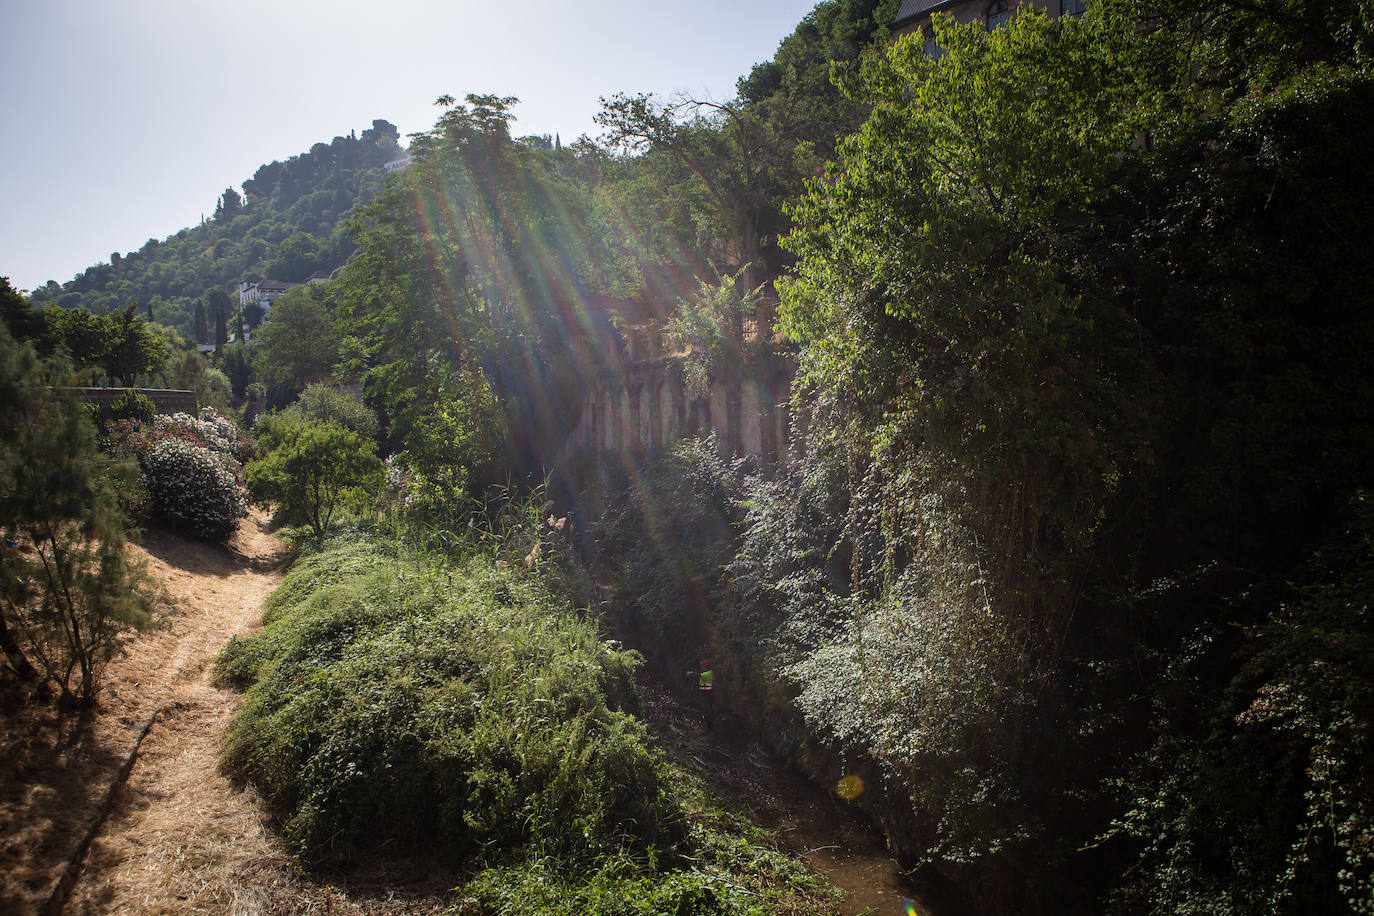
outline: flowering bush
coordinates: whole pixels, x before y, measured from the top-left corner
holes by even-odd
[[[242,482],[242,465],[246,458],[251,458],[257,444],[250,439],[240,439],[237,427],[232,420],[219,414],[212,408],[201,409],[199,418],[182,412],[170,415],[159,415],[153,420],[153,442],[178,439],[210,451],[225,468],[237,481]]]
[[[228,455],[232,452],[237,436],[237,432],[231,421],[225,421],[229,429],[211,420],[199,419],[183,412],[170,415],[158,415],[154,420],[154,429],[167,435],[177,437],[217,452]]]
[[[183,528],[200,537],[216,541],[226,541],[237,526],[238,519],[247,515],[247,501],[233,471],[226,465],[226,461],[238,465],[230,457],[173,437],[155,443],[143,459],[143,483],[151,498],[153,516],[175,527]]]
[[[105,424],[104,431],[99,440],[101,450],[117,459],[127,459],[140,462],[154,443],[153,427],[134,419],[113,419]]]

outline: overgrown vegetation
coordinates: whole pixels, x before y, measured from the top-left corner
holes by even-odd
[[[355,532],[302,559],[270,600],[261,632],[229,644],[216,665],[222,680],[249,688],[226,742],[224,766],[256,784],[280,815],[288,842],[309,859],[333,858],[438,841],[467,878],[456,892],[465,912],[687,912],[707,914],[819,912],[826,894],[814,880],[738,822],[712,810],[699,789],[684,793],[681,776],[651,747],[637,718],[636,655],[600,638],[595,621],[574,609],[555,587],[564,526],[542,515],[537,504],[505,518],[519,525],[477,526],[442,553]]]
[[[375,504],[382,480],[383,465],[377,457],[374,442],[332,421],[315,422],[284,414],[266,418],[258,425],[259,443],[266,454],[246,468],[247,487],[256,500],[276,503],[275,522],[289,524],[307,523],[317,535],[325,532],[339,509],[367,510]]]
[[[799,401],[810,413],[808,460],[778,481],[747,483],[735,509],[747,518],[729,581],[774,636],[755,652],[763,696],[783,699],[848,762],[882,778],[876,809],[905,858],[958,876],[983,912],[1091,911],[1120,879],[1122,910],[1237,912],[1365,911],[1374,899],[1363,854],[1369,831],[1359,805],[1362,727],[1344,711],[1357,694],[1292,687],[1307,664],[1355,672],[1327,654],[1369,638],[1360,603],[1304,600],[1287,586],[1333,537],[1358,555],[1368,547],[1339,508],[1368,480],[1371,330],[1368,294],[1341,239],[1374,217],[1374,196],[1357,152],[1370,128],[1362,20],[1352,7],[1303,13],[1303,3],[1244,10],[1222,3],[1178,19],[1159,4],[1164,29],[1140,29],[1153,5],[1099,3],[1087,17],[1051,22],[1025,10],[1003,31],[937,20],[939,60],[903,41],[845,83],[874,113],[794,212],[798,277],[783,294],[783,329],[802,344]],[[1333,23],[1324,53],[1294,61],[1280,49],[1315,22]],[[1338,635],[1323,649],[1301,635],[1308,627]],[[1187,54],[1230,63],[1202,69]],[[1074,885],[1077,900],[1044,888]],[[1293,690],[1293,706],[1267,698]]]
[[[1364,496],[1371,456],[1369,295],[1348,244],[1374,216],[1374,195],[1357,154],[1370,127],[1364,19],[1354,5],[1097,4],[1087,17],[1050,22],[1024,10],[1005,31],[936,20],[941,58],[899,42],[840,80],[873,115],[793,210],[796,277],[783,283],[782,327],[802,348],[794,417],[802,462],[763,478],[697,444],[634,471],[605,514],[597,545],[623,601],[614,618],[672,673],[705,650],[745,691],[734,712],[821,779],[862,773],[867,805],[905,861],[952,877],[980,912],[1367,912],[1370,907],[1368,789],[1363,651],[1369,639]]]
[[[739,701],[730,710],[819,777],[861,773],[866,804],[906,866],[940,870],[983,912],[1374,912],[1369,796],[1369,469],[1374,466],[1374,315],[1360,247],[1374,218],[1369,13],[1364,1],[1097,0],[1085,15],[1050,21],[1025,4],[1003,30],[936,16],[934,57],[916,40],[884,40],[896,3],[835,0],[821,4],[727,102],[620,94],[605,101],[603,146],[512,136],[514,98],[442,96],[436,126],[413,139],[414,164],[348,220],[354,254],[332,285],[296,293],[260,337],[277,407],[325,375],[362,382],[364,405],[318,387],[266,424],[262,490],[321,533],[354,484],[372,485],[371,436],[388,460],[383,500],[423,537],[334,548],[287,583],[269,627],[225,654],[223,671],[254,685],[229,760],[268,792],[306,853],[435,831],[471,870],[467,906],[581,906],[736,907],[726,885],[679,868],[693,823],[631,718],[630,657],[606,644],[537,577],[548,532],[501,554],[481,527],[447,559],[430,554],[495,479],[530,480],[563,446],[588,383],[631,360],[615,325],[658,323],[697,394],[721,384],[726,442],[740,441],[746,319],[780,305],[780,327],[798,350],[792,465],[766,470],[698,442],[642,463],[609,461],[585,506],[597,529],[579,543],[612,581],[615,626],[674,678],[707,653]],[[147,338],[137,313],[42,315],[6,295],[5,322],[111,380],[147,371],[105,360]],[[216,311],[219,363],[240,389],[252,371],[242,344],[228,345],[223,302]],[[310,429],[315,471],[357,458],[355,472],[329,482],[287,462]],[[212,389],[198,356],[175,369]],[[244,219],[227,193],[218,221]],[[309,238],[281,248],[304,264]],[[362,828],[391,812],[385,837]]]

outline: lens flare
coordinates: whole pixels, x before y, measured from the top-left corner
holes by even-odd
[[[847,801],[851,801],[859,797],[863,792],[865,787],[862,778],[856,775],[852,774],[845,776],[838,781],[836,788],[836,794],[841,798]]]

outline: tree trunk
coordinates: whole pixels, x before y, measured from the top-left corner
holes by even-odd
[[[10,632],[3,614],[0,612],[0,647],[4,650],[9,666],[22,681],[33,681],[37,679],[37,672],[22,651]]]

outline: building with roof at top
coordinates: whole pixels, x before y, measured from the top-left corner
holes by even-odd
[[[290,283],[251,276],[243,279],[239,285],[239,303],[241,307],[256,303],[266,310],[270,309],[272,302],[286,291],[292,287],[302,285],[298,283]]]
[[[940,52],[931,28],[931,17],[937,13],[949,13],[959,23],[981,21],[989,28],[997,28],[1009,23],[1019,8],[1036,8],[1053,17],[1068,15],[1081,15],[1086,10],[1086,0],[904,0],[895,17],[889,26],[894,35],[925,33],[926,52],[938,57]]]

